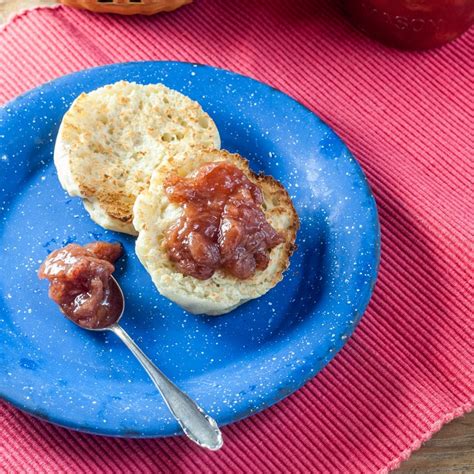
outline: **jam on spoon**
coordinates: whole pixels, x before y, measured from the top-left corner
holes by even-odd
[[[49,297],[58,304],[65,315],[79,326],[90,329],[104,328],[116,322],[121,314],[123,303],[120,291],[111,276],[115,269],[114,262],[123,254],[122,244],[97,241],[83,246],[75,244],[70,244],[63,248],[53,251],[42,264],[38,273],[39,278],[50,280]]]

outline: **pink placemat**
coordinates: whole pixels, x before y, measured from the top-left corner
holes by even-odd
[[[146,440],[112,439],[72,432],[35,419],[5,404],[0,406],[0,468],[10,472],[287,472],[385,472],[396,467],[445,423],[473,408],[472,354],[472,304],[469,267],[472,262],[474,30],[442,49],[423,53],[402,53],[369,41],[350,26],[330,0],[224,1],[200,0],[174,13],[149,18],[102,16],[63,8],[43,9],[19,15],[0,32],[0,102],[4,102],[26,90],[65,73],[101,64],[144,59],[169,59],[198,62],[224,67],[259,79],[286,92],[312,109],[341,135],[364,168],[377,199],[382,227],[382,260],[377,288],[362,322],[344,349],[318,376],[289,398],[260,414],[225,428],[226,446],[216,454],[202,450],[181,438]]]

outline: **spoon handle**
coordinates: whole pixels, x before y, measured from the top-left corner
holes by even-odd
[[[114,324],[109,329],[117,335],[125,344],[135,356],[147,372],[162,396],[168,407],[173,415],[179,423],[186,435],[194,442],[203,447],[213,450],[221,448],[223,441],[221,433],[214,419],[207,415],[188,395],[183,392],[166,377],[151,361],[136,344],[121,326]]]

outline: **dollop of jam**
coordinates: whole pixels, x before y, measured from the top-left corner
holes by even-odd
[[[113,264],[123,253],[122,246],[118,243],[111,243],[98,241],[82,246],[75,244],[70,244],[63,248],[53,251],[42,264],[38,272],[39,279],[48,279],[50,283],[49,294],[50,298],[58,304],[65,315],[80,326],[91,329],[104,328],[116,322],[120,316],[123,304],[121,292],[111,276],[115,269]]]
[[[263,198],[261,189],[247,178],[239,168],[226,162],[205,163],[189,177],[182,178],[172,173],[166,180],[164,185],[168,200],[183,206],[183,213],[177,222],[168,229],[164,243],[169,258],[181,273],[203,280],[210,278],[218,268],[239,279],[246,279],[254,275],[257,270],[263,270],[268,266],[270,250],[284,241],[283,237],[274,229],[266,219],[262,208]]]

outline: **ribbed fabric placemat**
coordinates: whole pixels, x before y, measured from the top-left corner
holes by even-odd
[[[251,0],[216,1],[198,0],[193,4],[174,13],[149,18],[101,16],[63,8],[34,10],[19,16],[0,31],[0,102],[65,73],[100,64],[143,59],[171,59],[212,64],[249,75],[279,88],[311,108],[340,134],[363,166],[377,198],[382,228],[382,258],[379,280],[370,306],[351,340],[327,368],[295,394],[266,411],[224,429],[226,445],[218,454],[201,450],[183,439],[133,440],[105,438],[73,432],[34,419],[5,404],[1,405],[0,470],[17,472],[382,472],[395,468],[446,422],[473,408],[472,299],[469,270],[472,263],[474,72],[474,30],[444,48],[424,53],[397,52],[374,43],[355,31],[341,16],[333,2],[312,0],[255,2]]]

